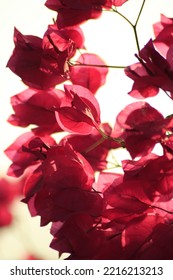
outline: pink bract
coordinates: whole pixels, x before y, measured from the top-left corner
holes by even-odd
[[[59,125],[64,131],[73,132],[85,135],[91,133],[94,127],[99,129],[100,121],[100,111],[99,104],[94,96],[87,88],[77,85],[65,85],[64,89],[65,89],[64,97],[61,103],[59,108],[57,108],[55,113],[57,121]]]
[[[81,55],[77,61],[78,66],[72,66],[70,70],[70,80],[71,80],[73,84],[77,84],[85,87],[88,88],[91,92],[96,93],[99,88],[103,85],[105,84],[107,75],[108,73],[108,68],[104,68],[105,62],[95,54],[94,54],[85,53]],[[101,65],[102,67],[91,66],[89,65]],[[84,66],[80,66],[81,63]]]

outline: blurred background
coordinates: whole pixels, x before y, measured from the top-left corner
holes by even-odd
[[[0,225],[0,259],[25,259],[29,258],[48,259],[58,259],[58,253],[49,248],[51,237],[49,230],[50,226],[40,228],[39,223],[39,218],[31,218],[26,205],[20,202],[20,189],[22,186],[22,180],[16,188],[16,180],[8,178],[6,173],[11,161],[5,156],[3,151],[21,134],[30,129],[19,128],[8,124],[6,120],[12,112],[10,101],[10,97],[26,89],[26,86],[21,82],[20,78],[12,73],[6,66],[8,60],[14,48],[13,39],[14,26],[21,32],[26,35],[34,35],[42,37],[47,28],[47,25],[52,23],[57,14],[50,10],[44,6],[45,0],[7,0],[5,1],[0,1],[0,66],[0,167],[0,203],[7,201],[7,209],[0,206],[0,217],[4,224]],[[100,56],[109,65],[129,65],[136,62],[134,55],[137,51],[133,31],[127,23],[122,18],[115,14],[110,12],[103,12],[103,15],[97,20],[92,20],[82,25],[83,30],[86,38],[85,45],[88,52],[95,53]],[[127,95],[131,88],[132,82],[124,74],[123,70],[117,69],[111,69],[107,78],[107,82],[103,87],[99,89],[96,96],[100,104],[102,122],[108,122],[113,126],[117,113],[121,110],[128,104],[136,100]],[[167,0],[147,0],[143,12],[138,25],[138,30],[140,46],[143,47],[153,35],[152,24],[156,22],[160,21],[160,13],[164,14],[168,17],[173,17],[173,1]],[[156,98],[146,100],[153,106],[166,116],[173,112],[173,105],[169,100],[167,96],[160,93]],[[134,23],[137,17],[142,1],[140,0],[130,0],[118,9]],[[119,161],[125,156],[122,151],[118,151],[116,155]]]

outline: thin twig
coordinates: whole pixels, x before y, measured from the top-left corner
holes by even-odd
[[[71,66],[87,67],[88,66],[93,67],[108,68],[123,69],[127,67],[128,66],[120,66],[110,65],[94,64],[88,64],[82,63],[75,61],[77,62],[69,61],[68,60],[68,64]]]

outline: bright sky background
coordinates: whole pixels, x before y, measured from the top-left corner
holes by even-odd
[[[10,70],[5,67],[14,47],[13,42],[13,34],[14,26],[24,34],[36,35],[42,37],[46,29],[48,24],[52,23],[52,18],[55,17],[55,13],[49,10],[44,6],[45,0],[0,0],[0,36],[1,40],[0,49],[0,129],[1,133],[0,142],[0,173],[5,172],[10,163],[2,151],[9,146],[16,137],[28,129],[18,128],[10,125],[5,121],[12,112],[10,104],[10,96],[14,95],[25,89],[25,85],[21,82],[19,77],[15,76]],[[136,61],[133,54],[137,52],[133,32],[129,25],[120,17],[110,12],[104,12],[102,16],[99,20],[90,21],[83,25],[86,37],[86,46],[89,52],[93,52],[101,56],[107,64],[114,65],[128,65]],[[131,88],[132,81],[124,75],[123,70],[118,70],[112,69],[109,74],[106,85],[100,89],[97,95],[100,104],[102,115],[102,121],[108,121],[113,124],[117,113],[126,105],[136,100],[130,97],[126,94]],[[138,26],[140,46],[145,45],[152,36],[153,38],[152,24],[160,20],[160,12],[169,17],[173,17],[173,1],[167,0],[146,0],[146,4]],[[161,92],[157,98],[149,99],[150,104],[161,111],[165,116],[173,113],[173,105],[168,98]],[[130,0],[119,10],[134,22],[138,14],[142,0]]]

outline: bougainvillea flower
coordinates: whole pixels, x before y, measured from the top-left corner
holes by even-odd
[[[50,247],[59,251],[60,255],[65,252],[71,253],[68,259],[72,260],[87,259],[93,259],[100,249],[104,250],[104,244],[107,243],[103,232],[98,230],[96,226],[96,222],[94,218],[86,214],[77,214],[74,215],[64,223],[53,223],[52,226],[51,232],[54,237],[50,245]]]
[[[91,165],[94,170],[97,171],[105,169],[107,166],[107,158],[109,150],[112,149],[119,148],[120,146],[118,143],[110,139],[104,139],[96,129],[93,129],[92,133],[88,135],[85,135],[71,134],[65,137],[75,150],[81,153],[87,160]],[[102,127],[107,135],[110,135],[112,130],[109,124],[102,124]]]
[[[107,0],[76,0],[78,1],[68,0],[63,1],[61,0],[47,0],[45,4],[48,8],[58,12],[58,17],[57,19],[58,27],[61,28],[68,26],[79,24],[89,19],[95,19],[99,17],[101,15],[102,11],[102,7],[105,7],[107,4]],[[109,0],[108,2],[109,6],[110,6]]]
[[[55,37],[55,45],[58,40],[60,44],[61,42],[61,47],[60,45],[61,50],[65,50],[63,49],[66,48],[67,43],[67,39],[69,41],[70,40],[74,42],[77,49],[85,48],[84,45],[85,38],[82,30],[78,25],[74,26],[71,26],[64,28],[59,29],[56,24],[50,24],[52,25],[48,25],[48,28],[45,34],[45,36],[53,34],[55,34],[54,39]],[[60,41],[60,38],[62,38],[65,40]]]
[[[127,160],[123,161],[123,167],[125,175],[124,178],[124,182],[129,182],[130,179],[136,180],[140,187],[145,193],[150,201],[155,201],[155,202],[163,200],[168,200],[172,198],[173,192],[173,179],[172,168],[173,160],[169,160],[166,156],[158,156],[154,154],[149,155],[141,159],[136,161],[132,160]]]
[[[69,78],[69,71],[68,60],[74,56],[76,51],[76,48],[80,48],[84,47],[84,36],[81,29],[79,27],[75,26],[70,28],[58,29],[56,25],[54,23],[53,25],[49,25],[47,30],[44,35],[43,40],[42,46],[44,51],[51,57],[55,55],[56,59],[56,63],[58,68],[60,72],[60,75],[65,77],[66,79]]]
[[[161,21],[154,24],[153,27],[154,33],[156,38],[154,40],[154,44],[162,55],[166,57],[167,52],[170,46],[171,47],[173,44],[173,18],[169,18],[162,14],[161,15]]]
[[[136,162],[136,167],[134,161],[124,162],[124,166],[125,176],[118,174],[114,174],[102,172],[97,183],[100,189],[102,183],[103,201],[105,208],[102,213],[102,230],[105,231],[105,236],[107,237],[108,243],[119,236],[121,240],[121,246],[117,241],[116,246],[118,259],[142,259],[143,252],[147,252],[147,247],[150,251],[150,244],[152,247],[152,236],[155,230],[155,227],[159,224],[164,224],[167,217],[167,210],[172,212],[172,204],[170,209],[162,209],[160,203],[151,201],[147,194],[145,189],[148,183],[148,191],[152,191],[153,183],[155,187],[163,183],[158,181],[154,183],[154,178],[158,178],[159,175],[153,174],[152,170],[150,165],[144,176],[140,177],[140,172],[142,173],[144,168],[153,160],[153,164],[156,168],[157,164],[154,160],[158,158],[158,156],[154,155],[150,158],[143,158],[138,162]],[[109,259],[112,255],[115,260],[117,258],[115,249],[109,247],[109,252],[106,258]],[[148,255],[148,259],[155,259],[155,254]],[[151,173],[150,179],[147,179],[147,171],[149,174],[149,169]],[[98,255],[99,259],[104,256],[104,252],[100,255]],[[157,192],[158,196],[156,200],[161,197]],[[170,220],[172,223],[172,218],[170,214]],[[139,172],[137,175],[137,167]],[[162,198],[165,200],[166,196]]]
[[[26,168],[32,165],[36,165],[42,161],[45,157],[46,150],[48,149],[49,145],[53,145],[56,144],[54,139],[49,136],[45,136],[40,138],[35,136],[32,132],[27,132],[18,137],[5,151],[5,153],[8,157],[13,162],[10,166],[8,170],[8,175],[16,177],[18,177],[22,175]]]
[[[14,35],[14,39],[15,47],[13,53],[8,62],[7,65],[10,69],[12,71],[21,78],[24,83],[29,86],[34,88],[45,89],[53,87],[57,84],[61,83],[66,79],[60,75],[60,71],[57,64],[57,55],[54,50],[50,51],[43,49],[42,44],[42,39],[38,37],[29,35],[24,35],[15,28]]]
[[[11,104],[15,113],[8,118],[8,122],[12,124],[17,126],[26,127],[31,124],[38,126],[32,129],[35,133],[40,135],[43,134],[50,134],[56,132],[62,131],[57,122],[55,116],[54,108],[60,106],[61,101],[63,94],[61,90],[54,89],[42,91],[36,90],[30,88],[18,94],[11,97]]]
[[[18,188],[17,184],[12,181],[5,178],[0,178],[0,227],[2,227],[10,225],[13,219],[13,216],[11,212],[11,205],[16,197],[19,195]]]
[[[76,213],[86,213],[92,217],[96,217],[100,215],[102,210],[102,200],[101,196],[97,193],[93,191],[88,191],[80,189],[77,187],[61,187],[60,182],[57,182],[57,184],[52,184],[49,186],[47,181],[42,187],[42,188],[27,201],[30,212],[33,217],[37,215],[41,216],[41,226],[45,225],[50,222],[59,221],[57,220],[63,221],[68,219]],[[61,183],[63,184],[63,180]]]
[[[122,244],[124,248],[124,252],[125,258],[130,259],[141,259],[141,254],[143,250],[145,250],[148,245],[149,248],[151,243],[152,245],[152,235],[155,229],[155,228],[159,223],[163,222],[162,218],[161,218],[157,215],[146,214],[144,216],[136,218],[127,224],[126,228],[125,229],[122,234]],[[151,255],[149,259],[156,259]]]
[[[91,189],[94,178],[94,173],[92,168],[88,162],[84,158],[80,153],[76,152],[68,142],[65,140],[61,141],[61,145],[54,146],[50,149],[47,152],[46,160],[44,161],[42,166],[43,172],[45,179],[49,179],[53,182],[55,177],[56,178],[61,181],[61,180],[65,181],[62,187],[72,186],[79,187],[83,189],[87,190]],[[71,177],[74,180],[70,180]],[[54,165],[51,163],[54,162]],[[56,179],[55,182],[56,184]]]
[[[91,92],[95,93],[101,86],[105,84],[106,80],[106,77],[108,73],[108,68],[91,66],[87,66],[87,64],[90,65],[97,65],[106,66],[103,60],[96,55],[94,54],[85,53],[81,55],[77,61],[77,62],[76,66],[72,66],[70,69],[70,80],[71,80],[73,84],[77,84],[85,87],[88,88]],[[79,65],[82,64],[82,66]]]
[[[44,225],[51,221],[56,221],[64,219],[76,212],[88,212],[94,216],[99,214],[102,206],[100,195],[92,190],[92,185],[94,181],[94,172],[92,168],[82,155],[74,151],[71,145],[65,140],[61,144],[49,148],[44,159],[39,167],[34,174],[31,174],[25,184],[24,197],[24,202],[28,203],[29,209],[32,216],[39,215],[41,216],[41,224]]]
[[[55,111],[56,118],[59,125],[64,131],[70,132],[74,132],[85,135],[91,133],[94,127],[99,128],[100,122],[100,110],[98,102],[92,93],[88,89],[78,85],[65,85],[64,87],[65,91],[64,96],[60,105],[60,108],[56,108]]]
[[[48,8],[57,12],[58,12],[57,22],[59,28],[64,28],[62,27],[74,25],[82,23],[87,20],[92,19],[96,19],[100,17],[102,13],[102,8],[109,9],[113,6],[111,5],[118,6],[122,6],[127,0],[75,0],[77,1],[69,0],[47,0],[45,4],[47,8]]]
[[[74,259],[142,259],[143,253],[152,248],[152,241],[156,226],[160,224],[164,227],[164,219],[148,204],[143,202],[138,198],[143,197],[143,193],[136,189],[136,187],[132,181],[126,182],[123,186],[123,175],[119,174],[103,173],[101,175],[102,179],[99,183],[102,181],[103,192],[107,211],[103,211],[101,219],[99,218],[94,218],[86,214],[77,214],[72,216],[64,222],[53,222],[51,232],[54,237],[50,246],[61,254],[67,251],[70,255],[68,258],[69,260]],[[148,259],[154,259],[155,256],[153,252]],[[115,182],[108,186],[109,182],[111,183],[114,177]],[[79,250],[85,247],[86,244],[86,250]],[[95,246],[90,247],[92,242]],[[120,182],[122,183],[121,187],[119,187]],[[83,245],[84,239],[86,243]]]
[[[130,153],[133,158],[137,156],[141,156],[145,155],[150,152],[154,148],[155,144],[162,141],[166,136],[166,132],[169,131],[172,126],[172,117],[164,118],[162,114],[154,108],[147,103],[138,101],[126,106],[117,116],[115,125],[113,130],[112,137],[117,137],[121,138],[125,140],[125,145],[127,149]]]
[[[57,12],[58,12],[57,23],[59,28],[61,28],[82,23],[87,20],[92,19],[96,19],[100,17],[102,13],[102,8],[109,9],[113,6],[112,5],[116,6],[120,6],[124,4],[124,3],[129,0],[75,0],[77,1],[69,0],[47,0],[45,4],[47,8],[48,8]]]
[[[149,209],[151,202],[145,193],[145,192],[141,186],[139,181],[132,177],[132,176],[125,180],[124,176],[121,174],[102,172],[99,176],[97,183],[94,186],[94,188],[103,194],[103,205],[104,205],[102,213],[102,228],[109,230],[109,234],[106,236],[110,238],[123,230],[127,223],[137,217],[143,216]],[[153,212],[153,210],[150,211]]]
[[[140,253],[140,258],[138,254],[135,259],[146,259],[151,260],[149,259],[162,260],[171,260],[173,259],[173,255],[172,246],[169,245],[172,244],[173,240],[173,228],[172,224],[168,224],[158,223],[155,227],[150,238],[150,239],[146,245]],[[163,237],[164,235],[164,239]]]
[[[68,77],[68,70],[69,72],[67,61],[69,59],[74,55],[77,47],[83,47],[83,36],[82,32],[80,28],[76,27],[66,30],[60,30],[54,25],[50,25],[45,33],[43,39],[32,35],[24,35],[15,28],[14,33],[14,39],[15,47],[13,53],[8,61],[7,65],[16,75],[20,76],[23,82],[27,85],[33,88],[44,89],[48,89],[54,87],[58,84],[64,82]],[[76,45],[73,40],[76,38]]]
[[[123,224],[125,224],[132,219],[142,215],[147,212],[156,213],[156,211],[160,215],[166,214],[166,212],[162,206],[162,202],[169,201],[173,196],[173,177],[171,171],[172,161],[163,156],[160,157],[154,154],[151,154],[136,161],[134,160],[126,160],[122,161],[124,175],[112,173],[102,172],[99,176],[97,183],[93,184],[95,189],[103,194],[103,203],[105,206],[102,215],[109,220],[110,223],[114,221]],[[172,212],[172,204],[170,204],[167,210]],[[160,206],[161,214],[158,210]]]
[[[114,181],[107,190],[103,192],[103,203],[107,204],[106,205],[106,208],[102,215],[110,221],[115,221],[118,223],[125,224],[129,221],[139,216],[143,215],[143,214],[147,209],[148,211],[149,206],[148,204],[143,202],[142,200],[146,196],[142,197],[142,193],[145,193],[138,188],[140,187],[137,188],[137,184],[133,186],[129,187],[128,187],[126,183],[122,182],[120,182],[120,179]],[[129,180],[128,184],[133,184],[133,182]],[[137,190],[135,190],[134,186],[135,186]]]
[[[136,63],[130,66],[125,69],[125,74],[134,81],[132,89],[129,94],[135,98],[144,98],[151,97],[157,95],[160,89],[171,92],[173,91],[173,68],[171,56],[172,52],[172,48],[167,54],[167,59],[160,55],[155,49],[151,40],[145,45],[145,46],[139,53],[139,57],[137,58],[141,61],[138,63]]]

